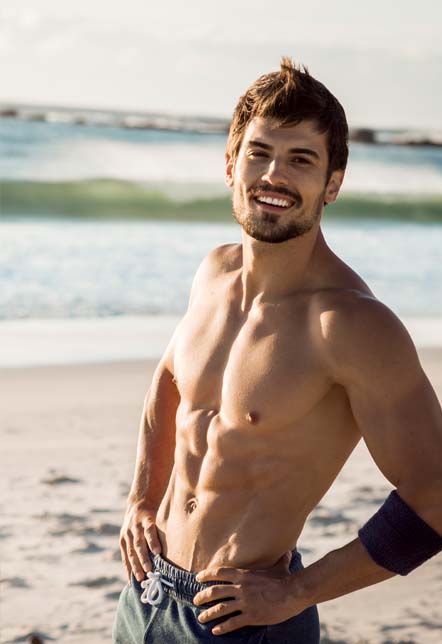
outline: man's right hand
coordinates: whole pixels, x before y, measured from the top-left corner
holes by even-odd
[[[161,552],[161,545],[158,536],[156,524],[155,525],[156,512],[141,503],[133,503],[129,501],[120,533],[120,546],[122,558],[126,570],[129,586],[131,582],[131,571],[139,582],[145,579],[145,574],[151,570],[151,562],[149,554],[149,549],[153,554],[157,554]]]

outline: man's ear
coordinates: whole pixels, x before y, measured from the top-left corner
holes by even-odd
[[[233,187],[234,162],[233,158],[227,152],[225,155],[225,182],[228,187]]]
[[[345,172],[342,170],[335,170],[332,174],[328,182],[325,193],[324,200],[327,203],[335,202],[338,196],[344,177]]]

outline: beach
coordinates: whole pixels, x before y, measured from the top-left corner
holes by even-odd
[[[4,368],[0,370],[1,405],[0,424],[2,437],[1,468],[3,481],[2,524],[0,535],[2,567],[0,618],[2,644],[28,642],[31,633],[39,633],[44,641],[56,641],[65,644],[104,644],[109,641],[118,595],[126,581],[119,553],[118,536],[133,471],[139,420],[145,394],[157,360],[100,363]],[[435,644],[440,641],[442,625],[438,599],[442,589],[442,559],[439,555],[405,577],[398,577],[319,606],[323,644]],[[361,441],[330,490],[309,518],[298,545],[306,566],[333,549],[344,545],[355,537],[358,528],[382,503],[391,487],[375,465]],[[419,348],[422,364],[438,395],[442,399],[442,348]]]
[[[241,233],[231,214],[231,197],[224,183],[225,124],[198,118],[180,120],[162,115],[149,122],[135,114],[65,111],[39,108],[36,114],[8,110],[0,120],[0,190],[2,199],[0,217],[0,413],[2,497],[1,503],[0,644],[30,643],[33,632],[46,642],[69,644],[104,644],[111,641],[111,630],[118,597],[126,581],[119,550],[118,538],[135,462],[137,434],[144,397],[157,362],[187,306],[193,277],[204,256],[217,245],[240,242]],[[340,199],[324,211],[322,227],[328,245],[365,280],[374,294],[402,320],[418,348],[424,367],[440,398],[442,394],[442,299],[438,296],[442,279],[442,134],[382,129],[351,138],[349,166]],[[442,557],[436,557],[405,578],[399,577],[319,606],[323,644],[437,644],[441,631]],[[326,496],[310,516],[298,544],[305,566],[354,539],[358,529],[377,509],[391,490],[361,441]]]

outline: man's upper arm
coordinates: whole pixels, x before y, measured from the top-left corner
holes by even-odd
[[[373,459],[386,478],[398,489],[398,493],[437,531],[442,532],[442,521],[440,510],[442,499],[442,415],[440,406],[433,389],[421,367],[414,344],[404,326],[388,308],[373,298],[355,295],[355,300],[342,309],[323,313],[322,325],[327,357],[334,380],[343,385],[346,390],[354,417]]]
[[[187,312],[178,324],[170,340],[166,349],[155,370],[151,385],[146,395],[145,404],[146,415],[151,422],[155,423],[155,418],[158,414],[170,416],[175,413],[180,400],[179,393],[174,379],[175,367],[175,346],[183,325],[191,311],[194,302],[200,293],[204,293],[205,287],[211,279],[219,273],[220,266],[225,260],[226,250],[234,245],[229,244],[214,248],[202,261],[195,274],[191,287]],[[163,409],[165,406],[169,410]]]

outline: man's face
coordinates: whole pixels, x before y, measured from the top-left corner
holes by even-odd
[[[248,124],[236,161],[226,156],[226,183],[233,188],[233,215],[247,234],[257,240],[272,243],[280,243],[304,234],[309,231],[320,218],[324,202],[335,201],[343,178],[343,171],[334,172],[327,183],[328,154],[326,134],[318,134],[312,121],[304,121],[294,126],[279,126],[274,120],[257,117]]]

